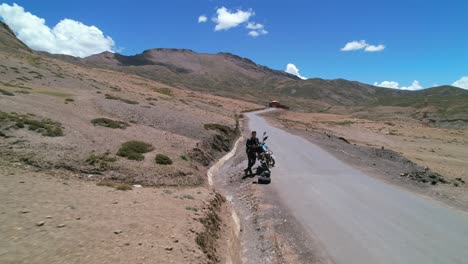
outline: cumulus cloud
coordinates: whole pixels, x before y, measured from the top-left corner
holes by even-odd
[[[261,35],[265,35],[268,34],[268,31],[264,29],[264,25],[260,24],[261,23],[249,22],[246,26],[246,28],[252,30],[250,31],[249,31],[248,35],[253,37],[257,37]]]
[[[257,37],[261,35],[265,35],[268,34],[268,31],[267,31],[263,29],[259,30],[253,30],[248,33],[248,35],[253,37]]]
[[[299,70],[294,64],[290,63],[288,63],[286,67],[286,68],[285,72],[289,73],[298,77],[302,79],[307,79],[307,78],[301,75],[300,76]]]
[[[376,82],[374,82],[374,86],[389,88],[399,89],[399,83],[394,81],[384,81],[380,83]]]
[[[88,26],[78,21],[70,19],[64,19],[52,28],[48,27],[45,23],[45,20],[34,15],[29,12],[25,12],[24,8],[16,4],[11,5],[5,4],[0,4],[0,15],[3,19],[17,35],[19,39],[33,49],[41,51],[45,51],[56,54],[64,54],[81,57],[85,57],[90,55],[113,50],[115,44],[112,38],[104,35],[100,29],[94,26]]]
[[[341,51],[352,51],[361,50],[363,49],[367,52],[376,52],[381,51],[385,49],[385,46],[381,44],[379,45],[374,45],[368,44],[365,40],[362,40],[358,41],[354,41],[346,43],[346,44],[342,49],[341,47]]]
[[[198,18],[198,23],[203,23],[207,22],[207,17],[204,15],[200,15]]]
[[[374,86],[397,89],[404,90],[413,90],[411,91],[418,90],[425,88],[421,86],[418,80],[414,80],[410,86],[401,86],[400,88],[400,84],[398,82],[394,81],[384,81],[380,83],[376,82],[375,81]]]
[[[368,45],[365,49],[366,52],[377,52],[381,51],[385,49],[385,46],[384,45],[380,45],[374,46],[376,45]]]
[[[263,27],[265,26],[259,23],[251,22],[249,22],[246,27],[248,29],[256,30],[261,29],[265,28]]]
[[[349,42],[340,50],[343,51],[350,51],[359,50],[364,48],[368,45],[365,40],[360,40],[362,41],[355,41]]]
[[[256,31],[251,31],[247,34],[250,36],[254,37],[258,37],[260,34]]]
[[[458,87],[463,89],[467,89],[468,91],[468,76],[464,76],[462,77],[458,80],[453,83],[452,86]]]
[[[225,7],[224,6],[216,10],[217,16],[213,18],[213,22],[216,23],[215,30],[215,31],[226,30],[230,29],[231,28],[236,27],[241,24],[246,23],[254,14],[253,10],[250,9],[246,11],[243,11],[239,9],[235,12],[232,12]]]

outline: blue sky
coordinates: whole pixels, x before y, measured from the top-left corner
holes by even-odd
[[[383,1],[339,1],[335,0],[321,1],[253,1],[182,0],[162,1],[123,0],[107,1],[46,1],[17,0],[0,2],[10,5],[16,3],[35,16],[45,19],[45,24],[52,28],[63,19],[68,18],[89,26],[94,25],[114,42],[113,49],[127,55],[141,52],[146,49],[159,47],[192,49],[198,52],[214,53],[223,51],[234,53],[275,69],[285,70],[287,64],[292,63],[300,69],[300,74],[310,78],[318,77],[327,79],[342,78],[369,83],[388,81],[390,87],[398,81],[400,88],[411,85],[417,79],[421,87],[430,87],[437,84],[451,84],[465,76],[468,84],[468,18],[468,0],[437,1],[403,0]],[[216,23],[211,20],[223,6],[231,14],[240,10],[251,13],[248,21],[226,30],[215,31]],[[348,42],[365,40],[366,45],[384,45],[383,51],[366,52],[364,48],[352,51],[341,51]],[[261,24],[267,33],[254,37],[247,35],[251,30],[246,28],[248,22]],[[207,23],[198,23],[199,15],[207,16]]]

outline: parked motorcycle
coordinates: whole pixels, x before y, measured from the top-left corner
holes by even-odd
[[[263,184],[267,184],[271,182],[271,169],[275,164],[275,160],[273,156],[273,152],[269,149],[265,142],[268,138],[265,131],[263,134],[263,138],[258,151],[257,157],[261,165],[256,168],[256,175],[258,175],[259,176],[258,183]]]

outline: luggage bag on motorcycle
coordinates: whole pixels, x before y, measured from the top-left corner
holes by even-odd
[[[259,176],[258,179],[258,183],[261,184],[269,184],[271,181],[270,175],[270,171],[266,170],[267,171],[263,171]]]

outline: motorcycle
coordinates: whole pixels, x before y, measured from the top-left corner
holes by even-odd
[[[268,138],[268,136],[266,136],[266,132],[264,132],[264,136],[259,148],[258,156],[258,160],[262,163],[263,162],[269,167],[267,168],[271,168],[275,166],[275,160],[273,156],[273,152],[271,151],[265,142]]]
[[[263,139],[258,149],[258,152],[257,157],[260,162],[260,167],[259,165],[256,169],[256,175],[258,175],[259,176],[258,183],[263,184],[267,184],[271,182],[271,168],[275,166],[275,160],[273,156],[273,152],[269,149],[265,142],[268,138],[268,136],[266,136],[266,132],[264,132],[263,135]]]

